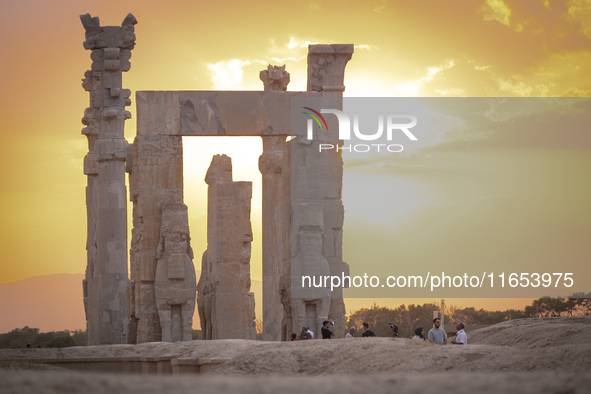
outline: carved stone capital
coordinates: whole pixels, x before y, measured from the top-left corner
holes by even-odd
[[[89,13],[80,16],[81,21],[86,31],[85,35],[84,48],[90,50],[105,48],[110,48],[133,49],[135,42],[134,26],[138,22],[131,13],[127,15],[122,23],[121,27],[111,26],[101,27],[100,22],[98,17],[91,17]]]
[[[286,91],[288,85],[290,81],[290,75],[285,69],[285,65],[281,66],[276,66],[268,65],[267,69],[260,72],[260,79],[264,82],[264,91]]]

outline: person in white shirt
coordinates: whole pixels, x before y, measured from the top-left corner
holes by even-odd
[[[351,327],[349,330],[349,331],[345,336],[345,338],[353,338],[356,331],[356,328],[355,327]]]
[[[312,339],[316,338],[315,337],[314,332],[310,330],[308,326],[306,326],[307,332],[311,338]]]
[[[455,339],[450,342],[453,344],[462,345],[467,344],[467,336],[464,330],[465,327],[463,323],[459,322],[456,326],[457,331]]]

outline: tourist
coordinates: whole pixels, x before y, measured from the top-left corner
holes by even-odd
[[[457,331],[455,339],[450,342],[453,344],[462,345],[467,344],[467,336],[464,330],[465,326],[462,322],[461,322],[456,325],[456,327]]]
[[[429,342],[441,345],[447,345],[447,335],[444,330],[440,328],[441,322],[441,318],[434,318],[433,323],[434,327],[428,332],[428,336]]]
[[[315,336],[314,332],[309,329],[309,326],[305,326],[306,330],[307,328],[307,333],[309,337],[309,339],[314,339],[315,337]]]
[[[308,328],[307,326],[303,326],[301,331],[299,339],[302,340],[312,339],[312,338],[308,332]]]
[[[364,322],[363,324],[363,328],[364,332],[362,333],[362,337],[374,337],[376,336],[374,332],[373,331],[369,329],[369,326],[367,322]]]
[[[426,339],[424,335],[424,328],[421,326],[420,326],[415,329],[415,336],[412,338],[418,340],[426,341]]]
[[[356,328],[354,327],[350,327],[349,331],[345,336],[345,338],[353,338],[356,331]]]
[[[392,336],[396,338],[399,337],[399,330],[398,326],[394,323],[389,323],[389,327],[392,329],[393,333],[393,335]]]
[[[323,339],[332,339],[330,338],[334,335],[334,331],[332,331],[329,327],[330,325],[334,325],[334,323],[330,321],[323,321],[323,327],[321,328],[322,338]]]
[[[296,333],[292,333],[291,337],[291,341],[297,341],[297,335]]]

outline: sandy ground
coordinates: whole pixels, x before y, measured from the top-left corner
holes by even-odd
[[[468,334],[469,346],[438,346],[407,339],[379,338],[364,338],[277,343],[239,340],[199,341],[169,344],[158,343],[58,349],[26,349],[0,350],[0,360],[30,361],[51,358],[65,358],[157,356],[170,356],[222,361],[205,375],[153,376],[74,372],[57,370],[45,371],[6,363],[0,371],[0,393],[18,393],[107,392],[111,393],[242,392],[248,393],[267,392],[298,393],[315,391],[337,393],[371,392],[438,393],[446,390],[461,393],[517,392],[522,393],[591,393],[591,318],[526,319],[507,322]]]

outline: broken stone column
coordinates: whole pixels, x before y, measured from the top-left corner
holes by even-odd
[[[89,151],[84,161],[84,173],[88,176],[87,199],[88,232],[87,239],[87,265],[86,276],[83,282],[85,307],[89,345],[127,343],[128,307],[126,294],[128,281],[127,266],[127,223],[125,173],[125,166],[127,143],[124,137],[124,121],[132,116],[124,107],[130,105],[130,91],[122,88],[122,72],[130,69],[131,51],[135,44],[134,26],[138,21],[129,13],[120,27],[112,26],[100,27],[99,18],[85,14],[80,17],[86,32],[84,44],[85,49],[91,50],[92,68],[86,72],[83,87],[90,92],[90,104],[82,121],[87,127],[81,132],[88,137]]]
[[[292,206],[291,241],[293,246],[291,255],[292,297],[294,332],[299,332],[302,326],[307,324],[315,333],[319,333],[323,319],[335,321],[335,333],[345,332],[345,311],[341,287],[332,290],[302,287],[301,279],[302,275],[312,276],[349,274],[348,265],[342,261],[342,230],[344,218],[344,211],[341,194],[343,171],[343,162],[340,154],[334,151],[319,152],[319,143],[342,144],[338,139],[338,133],[328,131],[323,133],[315,133],[313,141],[303,137],[298,137],[291,141],[291,192]],[[344,89],[344,70],[353,53],[353,45],[310,45],[308,56],[308,92],[320,92],[321,97],[340,98]]]
[[[250,264],[252,233],[250,218],[250,210],[252,194],[252,182],[232,182],[232,160],[226,155],[215,155],[204,179],[208,185],[208,248],[203,257],[201,276],[198,285],[198,305],[204,339],[256,339],[254,294],[250,292]]]
[[[289,237],[290,215],[290,194],[289,189],[290,147],[284,136],[263,136],[263,153],[259,159],[259,169],[262,175],[262,190],[263,284],[263,340],[270,341],[288,340],[292,332],[290,286],[290,241]],[[286,91],[290,76],[283,66],[279,67],[269,65],[267,69],[260,72],[260,78],[263,82],[265,91]]]

